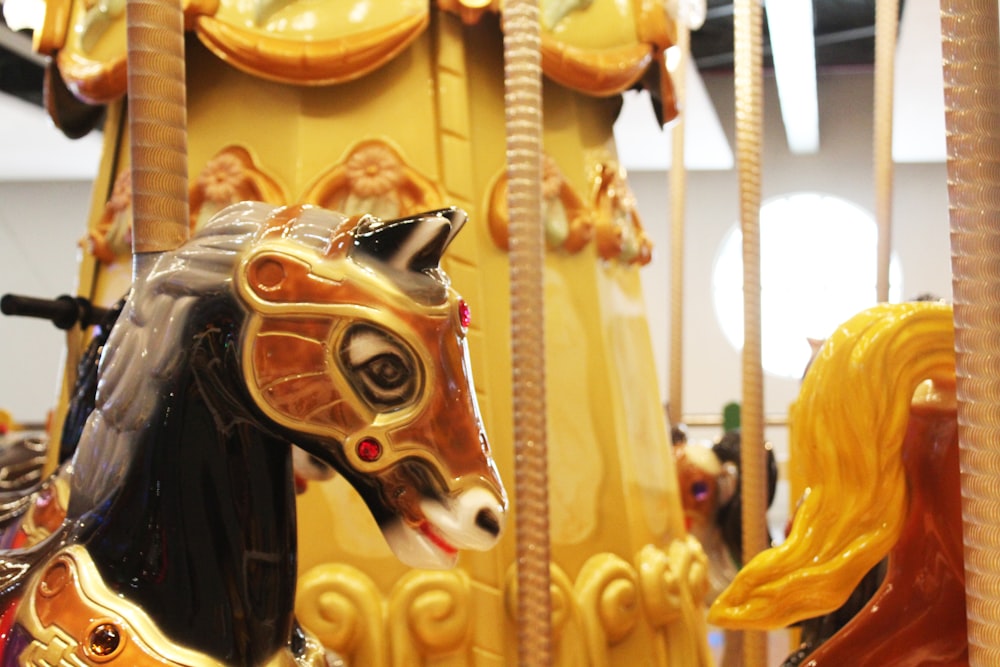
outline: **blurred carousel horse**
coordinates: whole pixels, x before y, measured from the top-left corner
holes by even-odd
[[[787,541],[758,555],[739,572],[730,587],[717,598],[710,611],[710,621],[728,628],[774,629],[829,612],[842,605],[865,575],[887,556],[885,579],[863,610],[807,658],[809,667],[909,667],[914,666],[956,667],[968,665],[955,386],[954,334],[951,308],[943,303],[883,304],[863,312],[842,325],[825,344],[807,374],[791,416],[791,442],[808,489],[796,513]]]
[[[709,606],[734,578],[742,562],[742,503],[740,492],[741,439],[739,430],[729,430],[711,447],[688,441],[684,433],[675,429],[674,447],[681,498],[688,530],[701,544],[708,558],[708,573],[709,585],[705,603]],[[726,631],[721,667],[737,667],[742,665],[742,641],[738,632]],[[765,443],[768,480],[767,497],[768,507],[773,502],[777,480],[777,465],[770,443]]]

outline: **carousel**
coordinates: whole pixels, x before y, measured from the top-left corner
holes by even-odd
[[[639,273],[653,256],[611,134],[623,90],[649,89],[663,122],[674,119],[672,357],[679,359],[684,208],[683,69],[668,69],[664,52],[675,46],[684,58],[703,14],[695,3],[427,0],[383,3],[201,0],[49,0],[33,46],[48,57],[46,109],[65,134],[80,137],[102,123],[103,146],[74,297],[5,296],[4,312],[58,320],[74,350],[47,435],[0,454],[15,482],[0,489],[0,665],[229,665],[264,666],[713,665],[708,623],[731,629],[724,665],[768,665],[766,632],[820,620],[852,600],[854,620],[825,623],[786,665],[991,665],[998,659],[994,561],[996,385],[990,371],[999,314],[994,314],[992,90],[999,89],[997,8],[984,1],[943,1],[955,303],[886,304],[889,229],[883,214],[879,304],[842,324],[813,360],[790,418],[793,485],[801,499],[787,540],[771,549],[763,518],[769,485],[763,420],[759,288],[761,5],[736,1],[736,134],[744,253],[745,331],[739,480],[742,566],[715,589],[711,548],[685,523],[686,485],[669,433],[683,420],[680,361],[671,362],[669,415],[660,403]],[[721,465],[707,474],[725,486]]]

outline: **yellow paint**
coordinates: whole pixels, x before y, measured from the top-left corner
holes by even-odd
[[[719,626],[746,629],[774,629],[833,611],[844,603],[863,576],[890,551],[902,528],[908,498],[901,454],[913,394],[927,378],[954,387],[955,361],[952,307],[939,303],[921,302],[901,304],[882,304],[858,314],[836,330],[813,361],[791,414],[790,449],[808,493],[796,512],[790,535],[780,546],[760,552],[741,571],[711,606],[709,621]]]
[[[547,48],[549,73],[544,90],[544,148],[562,179],[550,210],[580,224],[625,230],[631,250],[602,252],[586,233],[563,245],[554,244],[546,257],[547,345],[553,581],[557,665],[637,665],[700,667],[711,663],[699,600],[705,576],[700,548],[685,535],[666,425],[658,391],[638,272],[642,231],[627,192],[612,200],[596,176],[617,173],[611,128],[620,104],[613,89],[645,69],[651,52],[669,46],[673,24],[665,9],[650,2],[596,1],[576,4],[544,33]],[[513,480],[508,262],[506,250],[495,243],[488,224],[492,189],[505,165],[502,43],[495,3],[442,1],[438,3],[348,2],[309,3],[302,1],[257,7],[231,2],[189,8],[189,22],[213,48],[187,40],[189,172],[194,181],[209,161],[233,146],[252,158],[244,166],[290,205],[330,192],[347,206],[387,206],[387,199],[352,198],[345,162],[361,141],[390,146],[423,198],[466,209],[471,219],[449,250],[444,267],[472,310],[469,345],[479,402],[500,472],[510,488]],[[517,662],[512,583],[515,535],[510,530],[491,553],[463,553],[456,572],[436,573],[408,570],[389,553],[370,516],[342,479],[313,484],[300,499],[298,618],[353,665],[508,665]],[[305,40],[329,61],[336,43],[351,53],[379,27],[426,14],[430,20],[410,25],[405,47],[336,79],[289,69],[287,60]],[[105,304],[121,296],[127,257],[84,272],[82,292]],[[121,152],[118,160],[106,160],[99,180],[105,197],[128,158]],[[219,49],[221,24],[231,45],[259,33],[256,53]],[[363,3],[372,20],[326,26],[330,16],[350,17]],[[91,231],[103,215],[103,198],[91,213]],[[249,20],[255,10],[267,15],[260,23]],[[110,100],[123,91],[102,89]]]

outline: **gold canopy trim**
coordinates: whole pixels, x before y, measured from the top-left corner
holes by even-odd
[[[202,42],[221,59],[244,71],[267,79],[284,83],[312,85],[329,85],[357,79],[387,63],[412,43],[426,28],[429,22],[429,15],[424,13],[404,18],[386,25],[345,35],[337,39],[313,42],[308,40],[274,36],[255,29],[247,29],[235,26],[213,17],[200,17],[195,30]]]
[[[309,10],[295,7],[296,2],[278,9],[279,13],[259,22],[225,0],[186,0],[185,23],[215,55],[241,70],[264,79],[290,84],[318,86],[353,81],[381,67],[405,50],[426,30],[430,22],[431,4],[407,3],[364,23],[338,22],[335,30],[309,29],[310,21],[320,21]],[[648,0],[635,0],[631,4],[609,8],[600,0],[573,10],[569,16],[542,33],[542,64],[544,73],[555,82],[592,96],[615,95],[636,84],[674,39],[675,25],[665,8]],[[68,87],[78,99],[90,104],[105,104],[124,95],[126,84],[124,13],[116,2],[88,8],[86,3],[51,0],[44,27],[35,37],[36,48],[43,53],[56,53],[58,66]],[[439,10],[459,15],[465,23],[475,23],[486,13],[496,13],[496,2],[458,2],[454,0],[437,0]],[[610,12],[619,14],[627,25],[610,34],[595,34],[594,19]]]

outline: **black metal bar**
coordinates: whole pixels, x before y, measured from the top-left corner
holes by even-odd
[[[45,299],[12,294],[6,294],[0,300],[0,311],[5,315],[23,316],[50,320],[58,329],[69,330],[78,323],[84,328],[99,322],[108,313],[107,309],[94,306],[86,298],[62,295],[54,299]]]

